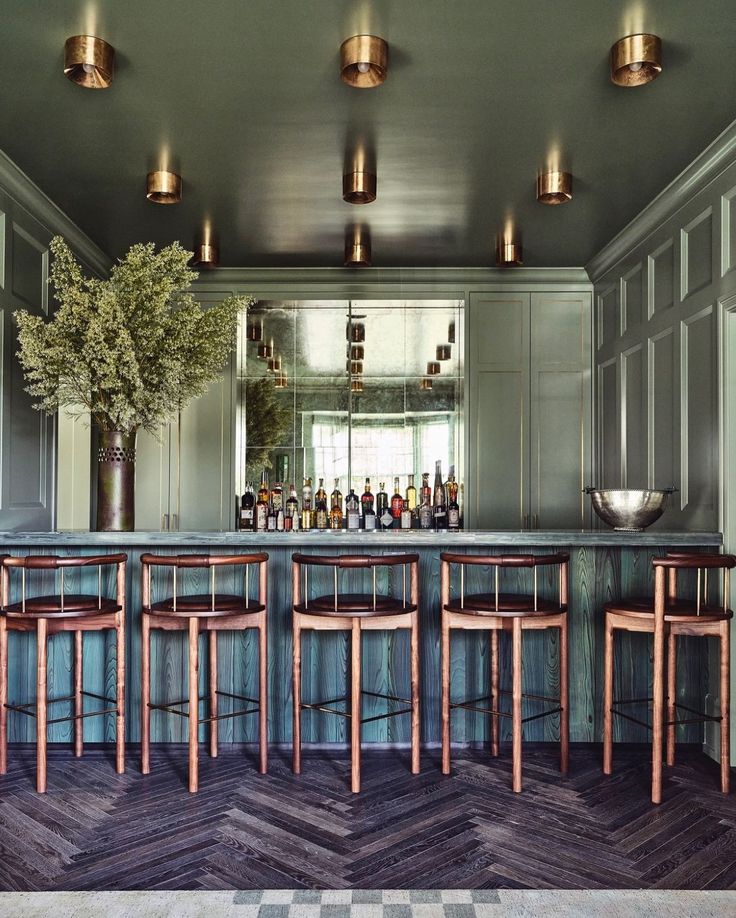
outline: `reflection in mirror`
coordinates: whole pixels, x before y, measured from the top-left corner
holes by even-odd
[[[457,300],[323,300],[273,301],[261,300],[241,320],[237,357],[236,488],[241,494],[247,481],[258,482],[265,468],[270,482],[295,483],[298,489],[304,477],[323,478],[330,489],[335,478],[340,478],[342,490],[362,491],[365,478],[370,478],[375,492],[382,481],[391,489],[396,475],[405,488],[408,474],[415,474],[418,487],[423,471],[433,475],[436,461],[440,459],[445,477],[453,468],[458,481],[463,477],[463,399],[464,303]],[[440,373],[427,377],[427,364],[436,361]]]

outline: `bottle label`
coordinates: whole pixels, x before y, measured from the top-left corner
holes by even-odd
[[[317,529],[326,529],[328,525],[328,516],[326,510],[320,509],[316,511],[316,519],[315,524]]]
[[[347,530],[358,530],[360,527],[360,515],[358,511],[352,509],[348,511],[347,518]]]
[[[267,518],[267,531],[275,531],[277,527],[277,521],[275,516],[269,515]]]
[[[276,517],[276,531],[284,531],[285,527],[285,518],[282,510],[279,510]]]
[[[411,510],[402,510],[401,517],[401,529],[411,529],[412,525],[412,515]]]
[[[451,508],[448,512],[448,528],[453,529],[459,529],[460,516],[459,515],[459,508]]]
[[[294,518],[290,516],[286,516],[284,519],[284,531],[291,531],[293,526],[293,522]]]
[[[393,517],[387,509],[380,518],[380,522],[384,529],[390,528],[393,522]]]
[[[258,531],[265,531],[267,527],[267,507],[264,505],[259,505],[256,510],[256,527]]]
[[[376,517],[374,513],[370,513],[365,515],[364,520],[365,531],[375,531],[376,527]]]
[[[446,512],[444,508],[437,508],[434,518],[435,529],[442,529],[446,528],[447,522],[447,516]]]

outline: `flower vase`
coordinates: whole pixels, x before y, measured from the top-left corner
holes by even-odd
[[[98,465],[96,531],[133,531],[135,526],[135,455],[136,433],[127,433],[117,430],[106,430],[98,429]]]

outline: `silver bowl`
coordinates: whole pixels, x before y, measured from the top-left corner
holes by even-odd
[[[593,508],[597,515],[607,524],[620,531],[642,531],[657,520],[663,513],[667,503],[668,496],[677,490],[673,487],[657,490],[609,489],[599,489],[588,487],[585,492],[590,494]]]

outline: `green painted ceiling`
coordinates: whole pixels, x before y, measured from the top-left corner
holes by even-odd
[[[222,264],[237,266],[340,266],[345,228],[357,219],[371,228],[374,266],[483,266],[491,264],[494,233],[511,216],[523,231],[526,265],[583,265],[734,119],[736,96],[736,17],[732,0],[634,2],[575,0],[399,0],[336,2],[329,0],[55,0],[1,0],[0,147],[113,258],[135,241],[180,239],[188,247],[206,216],[219,232]],[[619,36],[640,30],[657,32],[664,42],[664,74],[653,84],[633,89],[616,88],[608,79],[608,48]],[[82,32],[98,34],[117,48],[116,80],[108,91],[84,91],[62,76],[64,38]],[[388,82],[369,92],[346,87],[337,74],[341,39],[362,30],[381,34],[391,45]],[[348,206],[340,197],[344,155],[358,139],[374,148],[378,168],[378,201],[363,207]],[[534,202],[535,173],[554,149],[576,178],[573,203],[552,209]],[[155,206],[145,199],[144,178],[165,153],[184,178],[184,200],[176,207]]]

